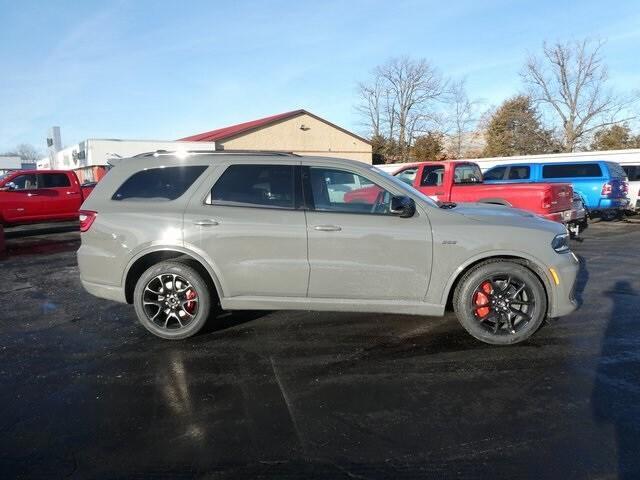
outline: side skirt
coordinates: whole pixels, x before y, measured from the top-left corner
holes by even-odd
[[[235,296],[221,299],[221,307],[226,310],[306,310],[352,312],[388,313],[414,315],[435,316],[444,316],[445,306],[412,301],[388,300],[342,299],[294,297]]]

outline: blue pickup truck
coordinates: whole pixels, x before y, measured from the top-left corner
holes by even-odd
[[[484,173],[483,177],[484,183],[524,183],[528,182],[565,183],[572,184],[574,191],[579,194],[588,212],[590,217],[614,218],[625,210],[629,204],[627,176],[619,164],[612,162],[601,161],[579,162],[553,162],[546,163],[524,163],[501,165],[491,168]]]

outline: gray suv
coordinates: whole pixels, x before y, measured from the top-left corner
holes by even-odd
[[[152,333],[166,339],[182,339],[195,334],[220,310],[276,310],[281,309],[387,313],[440,316],[452,305],[461,324],[474,337],[490,344],[513,344],[529,338],[547,317],[565,316],[577,307],[572,293],[579,262],[569,248],[567,230],[561,225],[517,209],[483,204],[440,204],[374,167],[351,160],[272,153],[190,152],[156,152],[118,161],[85,202],[81,214],[82,245],[77,254],[83,287],[98,297],[133,304],[140,322]]]

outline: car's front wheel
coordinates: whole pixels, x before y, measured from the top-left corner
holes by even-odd
[[[475,338],[489,344],[506,345],[518,343],[527,339],[538,330],[547,315],[547,300],[544,288],[538,277],[530,270],[523,265],[509,260],[498,260],[484,263],[472,268],[460,281],[454,294],[454,308],[461,325]]]
[[[142,274],[137,283],[134,292],[134,307],[139,320],[145,328],[159,337],[166,339],[182,339],[192,336],[202,329],[211,313],[211,293],[207,283],[195,269],[183,263],[172,261],[165,261],[152,266]]]

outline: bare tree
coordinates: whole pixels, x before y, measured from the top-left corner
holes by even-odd
[[[42,155],[36,148],[29,144],[21,144],[16,147],[16,154],[21,157],[22,160],[29,163],[34,163],[42,157]]]
[[[413,60],[406,57],[392,59],[374,69],[372,81],[365,84],[359,84],[358,89],[360,101],[356,109],[363,117],[372,135],[384,137],[393,146],[394,154],[402,160],[409,159],[409,149],[416,136],[432,130],[437,118],[437,103],[442,100],[446,92],[447,82],[438,71],[425,60]]]
[[[477,114],[478,116],[477,108],[480,103],[479,101],[471,101],[466,92],[466,82],[465,79],[452,83],[449,90],[449,98],[448,103],[450,104],[446,118],[446,130],[449,143],[449,154],[454,158],[462,158],[466,145],[473,130],[478,121]]]
[[[383,80],[379,77],[375,77],[371,83],[367,84],[360,82],[357,86],[357,90],[360,103],[356,107],[356,111],[363,117],[365,125],[370,129],[370,133],[372,137],[380,137],[382,133],[382,124],[385,106],[383,104],[386,93],[384,90]]]
[[[616,95],[606,87],[608,76],[606,67],[601,56],[602,42],[591,43],[588,39],[579,42],[559,43],[552,45],[544,43],[542,57],[530,56],[521,74],[523,80],[529,89],[529,94],[534,102],[558,119],[562,138],[562,149],[567,152],[574,151],[585,143],[594,131],[603,127],[627,121],[635,117],[627,113],[633,98],[625,99]]]

